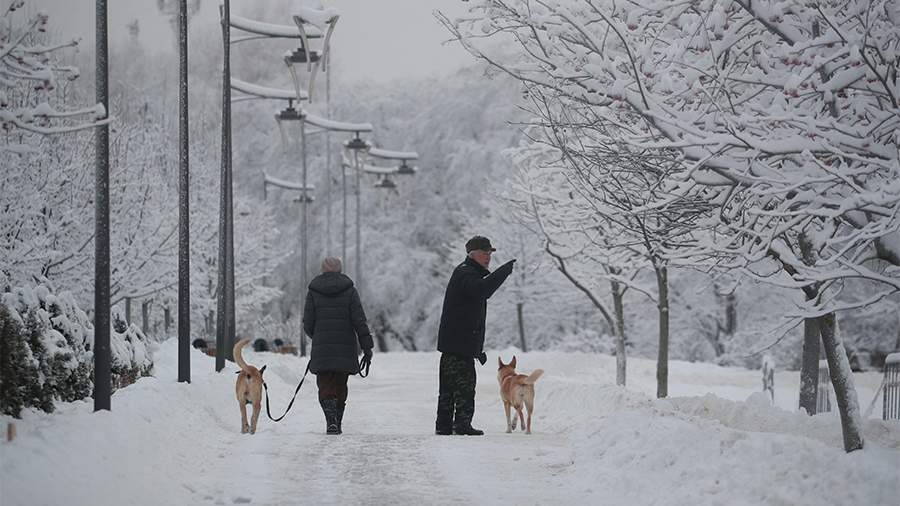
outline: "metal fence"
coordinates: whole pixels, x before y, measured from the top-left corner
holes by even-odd
[[[900,420],[900,353],[893,353],[887,357],[884,368],[883,399],[883,420]]]

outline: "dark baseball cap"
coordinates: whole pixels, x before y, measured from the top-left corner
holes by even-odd
[[[474,236],[466,242],[466,253],[470,252],[474,250],[492,251],[496,251],[496,249],[492,247],[491,243],[489,239],[484,236]]]

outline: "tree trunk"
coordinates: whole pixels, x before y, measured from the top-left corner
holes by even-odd
[[[520,340],[520,344],[522,352],[527,352],[526,337],[525,339],[524,327],[523,308],[524,304],[519,301],[516,305],[517,313],[518,327]]]
[[[168,336],[171,324],[171,310],[169,307],[165,307],[164,310],[164,329],[167,336]]]
[[[611,281],[611,289],[613,298],[615,321],[616,345],[616,384],[622,386],[626,386],[626,350],[625,346],[626,342],[623,303],[623,291],[621,285],[618,281]]]
[[[130,326],[132,321],[132,310],[131,301],[132,301],[131,297],[125,297],[125,314],[126,326]]]
[[[819,327],[839,410],[841,420],[844,448],[846,452],[862,449],[864,445],[862,430],[862,419],[849,361],[842,340],[837,320],[833,312],[819,318]]]
[[[805,409],[808,415],[816,415],[816,407],[818,372],[818,366],[820,351],[820,334],[817,319],[807,318],[804,322],[804,337],[802,351],[800,378],[799,409]]]
[[[801,408],[806,409],[808,414],[812,415],[817,412],[817,398],[818,366],[820,351],[821,318],[812,319],[808,318],[804,320],[804,338],[802,355],[801,370],[800,396],[799,403]],[[812,242],[805,231],[798,235],[797,242],[800,250],[802,262],[807,265],[815,265],[816,259]],[[807,302],[816,299],[819,295],[819,282],[803,288]]]
[[[385,352],[389,351],[386,342],[384,338],[384,334],[380,332],[376,334],[376,340],[378,347],[379,352]]]
[[[667,398],[668,368],[669,319],[668,283],[667,278],[667,267],[663,266],[655,266],[658,289],[659,336],[658,356],[657,367],[657,398]]]
[[[146,336],[149,332],[150,328],[150,321],[149,323],[150,315],[150,306],[152,302],[151,300],[144,300],[141,305],[142,319],[142,323],[141,327],[142,331]]]
[[[737,313],[736,298],[735,293],[731,292],[724,295],[724,304],[725,306],[723,332],[728,336],[733,336],[737,329],[738,319]]]

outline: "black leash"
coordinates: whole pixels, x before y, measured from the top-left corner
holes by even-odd
[[[309,372],[309,368],[310,364],[308,363],[305,371],[297,387],[296,388],[292,398],[285,411],[278,419],[272,417],[270,410],[270,404],[267,385],[265,381],[263,382],[266,398],[266,406],[267,416],[274,422],[280,422],[287,414],[290,410],[296,398],[298,393],[304,382]],[[357,374],[362,378],[366,378],[369,374],[371,364],[371,360],[364,355],[360,361]]]
[[[268,395],[268,391],[267,384],[263,381],[263,385],[265,389],[266,399],[266,408],[268,417],[274,422],[278,422],[282,420],[290,410],[294,402],[299,391],[305,380],[309,371],[309,364],[308,362],[306,369],[300,382],[296,388],[293,396],[290,402],[285,411],[281,416],[276,419],[272,417],[269,406],[270,404]]]
[[[369,370],[371,365],[371,358],[368,358],[364,355],[360,361],[358,370],[357,374],[362,378],[366,378],[369,374]]]

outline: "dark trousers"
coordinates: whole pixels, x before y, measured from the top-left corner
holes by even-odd
[[[325,371],[319,371],[316,376],[316,381],[318,389],[318,397],[320,401],[327,399],[337,399],[341,405],[345,403],[348,395],[348,387],[347,385],[349,374],[345,372]]]
[[[476,373],[473,358],[445,353],[441,355],[439,377],[439,392],[436,425],[436,430],[447,430],[454,427],[459,428],[470,427],[475,411],[475,397]]]

